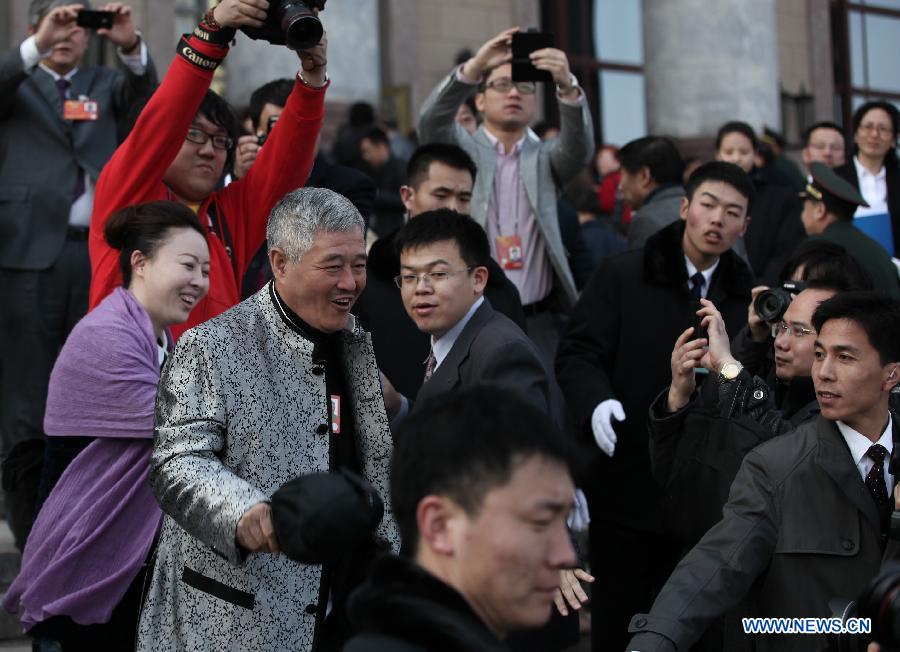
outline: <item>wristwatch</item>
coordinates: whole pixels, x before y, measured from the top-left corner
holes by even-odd
[[[726,382],[735,380],[743,368],[743,367],[738,361],[731,360],[722,364],[721,368],[719,370],[719,378],[720,382]]]
[[[572,90],[575,88],[580,88],[577,79],[574,74],[570,72],[570,87],[564,91],[558,83],[556,86],[557,92],[567,92]]]

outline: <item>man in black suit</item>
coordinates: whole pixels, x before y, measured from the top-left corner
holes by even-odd
[[[627,624],[632,614],[647,607],[675,564],[677,549],[661,536],[661,506],[663,493],[652,477],[648,449],[647,414],[654,397],[669,383],[672,344],[686,328],[696,324],[700,298],[709,298],[720,308],[730,329],[737,330],[746,320],[752,282],[750,268],[730,249],[746,229],[753,181],[739,168],[729,163],[715,162],[700,166],[690,177],[680,211],[681,219],[651,235],[643,249],[629,251],[607,259],[595,273],[577,303],[557,356],[557,376],[576,428],[591,448],[583,484],[591,512],[591,556],[593,568],[604,575],[604,583],[594,588],[592,613],[594,650],[621,649],[627,640]]]
[[[116,46],[123,70],[78,66],[89,40],[89,32],[76,24],[78,13],[88,3],[34,0],[29,7],[29,38],[0,56],[0,189],[0,335],[0,453],[8,453],[18,442],[43,438],[42,424],[48,379],[57,354],[72,327],[87,311],[90,276],[87,236],[93,201],[93,187],[101,170],[118,145],[119,129],[132,106],[152,91],[157,79],[145,45],[136,31],[128,7],[118,2],[103,7],[113,13],[113,26],[97,31]],[[11,477],[4,478],[20,490],[6,495],[17,544],[23,544],[33,506],[33,496]]]
[[[354,312],[371,334],[379,368],[397,391],[411,399],[415,397],[422,383],[422,362],[429,351],[429,339],[408,317],[394,278],[400,271],[400,259],[394,244],[398,229],[375,241],[370,250],[367,265],[367,286],[354,307]],[[476,172],[475,164],[465,151],[454,145],[434,143],[418,148],[411,158],[407,169],[407,184],[401,188],[400,194],[411,220],[426,211],[445,208],[464,214],[468,213]],[[506,315],[524,330],[525,318],[518,291],[495,261],[490,258],[487,263],[488,277],[484,293],[494,310]]]
[[[880,568],[894,503],[891,498],[895,481],[888,467],[900,430],[889,410],[889,395],[900,379],[900,302],[877,292],[849,292],[837,294],[817,307],[811,323],[817,333],[812,378],[822,414],[785,436],[774,438],[748,453],[734,482],[722,518],[680,562],[648,613],[636,615],[629,630],[637,633],[626,649],[639,652],[689,650],[712,621],[745,600],[745,615],[802,619],[831,617],[830,601],[857,597]],[[755,650],[825,650],[825,637],[809,635],[757,636]],[[711,366],[721,365],[723,382],[732,382],[740,366],[710,340]],[[703,321],[710,331],[725,332],[721,317],[710,313]]]
[[[419,391],[413,412],[428,398],[453,392],[479,384],[493,384],[520,395],[549,415],[558,418],[559,408],[550,377],[535,346],[517,325],[505,316],[495,311],[483,296],[489,273],[490,248],[485,231],[471,218],[448,209],[441,209],[421,214],[403,226],[394,238],[395,246],[400,255],[400,272],[396,279],[406,311],[419,330],[430,336],[431,348],[421,367],[424,383]]]

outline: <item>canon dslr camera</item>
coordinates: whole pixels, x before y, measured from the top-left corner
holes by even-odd
[[[758,295],[754,303],[754,308],[758,316],[765,322],[777,322],[781,320],[795,295],[801,292],[805,289],[804,283],[800,281],[787,281],[781,287],[768,289]]]
[[[313,10],[323,10],[326,0],[276,0],[270,4],[264,26],[259,28],[244,27],[240,29],[252,39],[265,40],[273,44],[285,45],[293,50],[301,50],[311,48],[319,43],[324,33],[323,26]]]

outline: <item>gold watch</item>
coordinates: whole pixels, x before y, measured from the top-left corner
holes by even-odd
[[[731,360],[722,364],[719,370],[719,380],[722,382],[731,381],[735,380],[743,368],[743,367],[738,361]]]

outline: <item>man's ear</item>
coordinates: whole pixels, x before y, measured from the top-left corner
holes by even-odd
[[[462,511],[460,507],[447,497],[436,495],[427,495],[419,501],[416,511],[416,517],[419,536],[419,547],[425,546],[434,554],[442,556],[453,556],[456,550],[455,533],[456,521]]]
[[[891,363],[885,366],[886,378],[885,376],[884,387],[888,392],[900,382],[900,363]]]
[[[273,248],[269,253],[269,261],[275,278],[284,278],[286,267],[289,260],[286,254],[278,248]]]
[[[407,185],[404,185],[400,187],[399,191],[402,202],[407,211],[411,211],[412,200],[415,194],[415,190],[411,187]]]
[[[484,291],[489,278],[489,269],[485,266],[476,266],[473,271],[474,287],[475,292],[478,296],[482,295]]]
[[[750,217],[749,213],[748,213],[745,219],[743,228],[742,229],[740,233],[740,237],[744,236],[748,228],[751,221],[751,217]]]
[[[641,166],[638,171],[637,175],[641,187],[646,188],[654,184],[654,180],[648,166]]]
[[[484,92],[477,92],[475,96],[475,104],[477,109],[479,113],[484,113]]]
[[[690,204],[690,201],[686,195],[682,198],[679,213],[681,219],[686,221],[688,213],[688,209]]]
[[[814,204],[814,216],[817,221],[823,221],[827,216],[827,209],[824,202],[820,201],[816,201]]]

